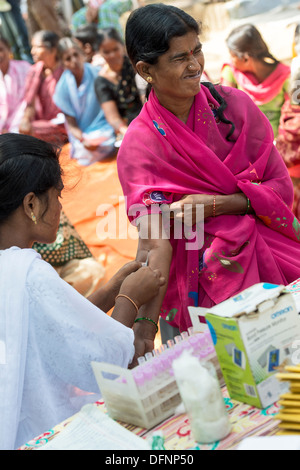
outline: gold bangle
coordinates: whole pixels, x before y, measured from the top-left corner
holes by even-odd
[[[135,308],[137,312],[137,314],[139,313],[139,309],[137,305],[131,298],[126,295],[122,294],[120,294],[115,298],[115,302],[118,298],[122,297],[125,298],[130,301]]]
[[[216,215],[216,195],[214,195],[213,200],[213,216],[215,219]]]

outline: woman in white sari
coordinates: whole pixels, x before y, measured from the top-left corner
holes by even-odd
[[[140,306],[156,295],[160,287],[165,281],[160,274],[135,262],[127,264],[102,288],[86,299],[61,279],[53,268],[43,260],[31,247],[34,241],[50,244],[55,239],[61,208],[59,199],[63,186],[57,151],[52,145],[29,136],[13,134],[0,135],[0,450],[15,449],[76,413],[85,403],[97,400],[99,391],[90,365],[91,361],[102,361],[128,367],[134,355],[134,336],[132,328],[135,321],[146,321],[136,317]],[[115,307],[110,317],[106,312]]]

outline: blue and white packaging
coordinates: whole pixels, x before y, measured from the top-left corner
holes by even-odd
[[[211,333],[216,351],[227,387],[231,398],[261,408],[266,408],[279,399],[280,395],[286,391],[286,384],[278,382],[275,375],[279,367],[292,363],[293,352],[293,345],[299,344],[300,336],[300,320],[294,297],[285,287],[266,283],[260,283],[249,288],[237,295],[206,311],[205,317]]]

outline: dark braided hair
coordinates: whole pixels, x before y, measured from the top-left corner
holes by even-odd
[[[148,5],[132,12],[127,22],[126,29],[126,47],[128,55],[134,67],[140,61],[153,65],[157,63],[159,58],[169,50],[171,40],[175,37],[181,37],[192,31],[199,35],[201,31],[199,23],[188,14],[179,8],[161,3],[157,4]],[[224,114],[227,104],[225,100],[218,92],[212,83],[207,82],[203,82],[202,85],[206,86],[212,95],[221,106],[216,110],[217,115],[221,122],[231,125],[231,129],[227,137],[229,141],[235,129],[234,124],[225,118]],[[148,96],[151,90],[151,85],[148,84],[146,96]]]
[[[216,100],[220,105],[216,110],[217,117],[219,118],[221,122],[231,125],[231,129],[227,136],[226,135],[226,140],[230,141],[230,139],[233,134],[235,130],[235,126],[232,121],[229,120],[225,118],[224,113],[224,112],[227,107],[227,103],[225,99],[219,94],[214,85],[210,82],[202,82],[202,85],[206,86],[209,90],[211,94]]]

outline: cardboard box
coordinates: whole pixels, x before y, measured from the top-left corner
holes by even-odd
[[[289,284],[286,288],[289,292],[291,292],[294,298],[299,315],[300,313],[300,279],[298,279],[293,282],[294,283]]]
[[[231,398],[260,408],[266,408],[279,399],[280,395],[286,391],[287,384],[279,382],[276,378],[277,367],[290,363],[293,342],[300,337],[300,320],[293,296],[284,287],[265,283],[260,283],[248,289],[207,311],[205,317],[211,333],[224,378]]]

